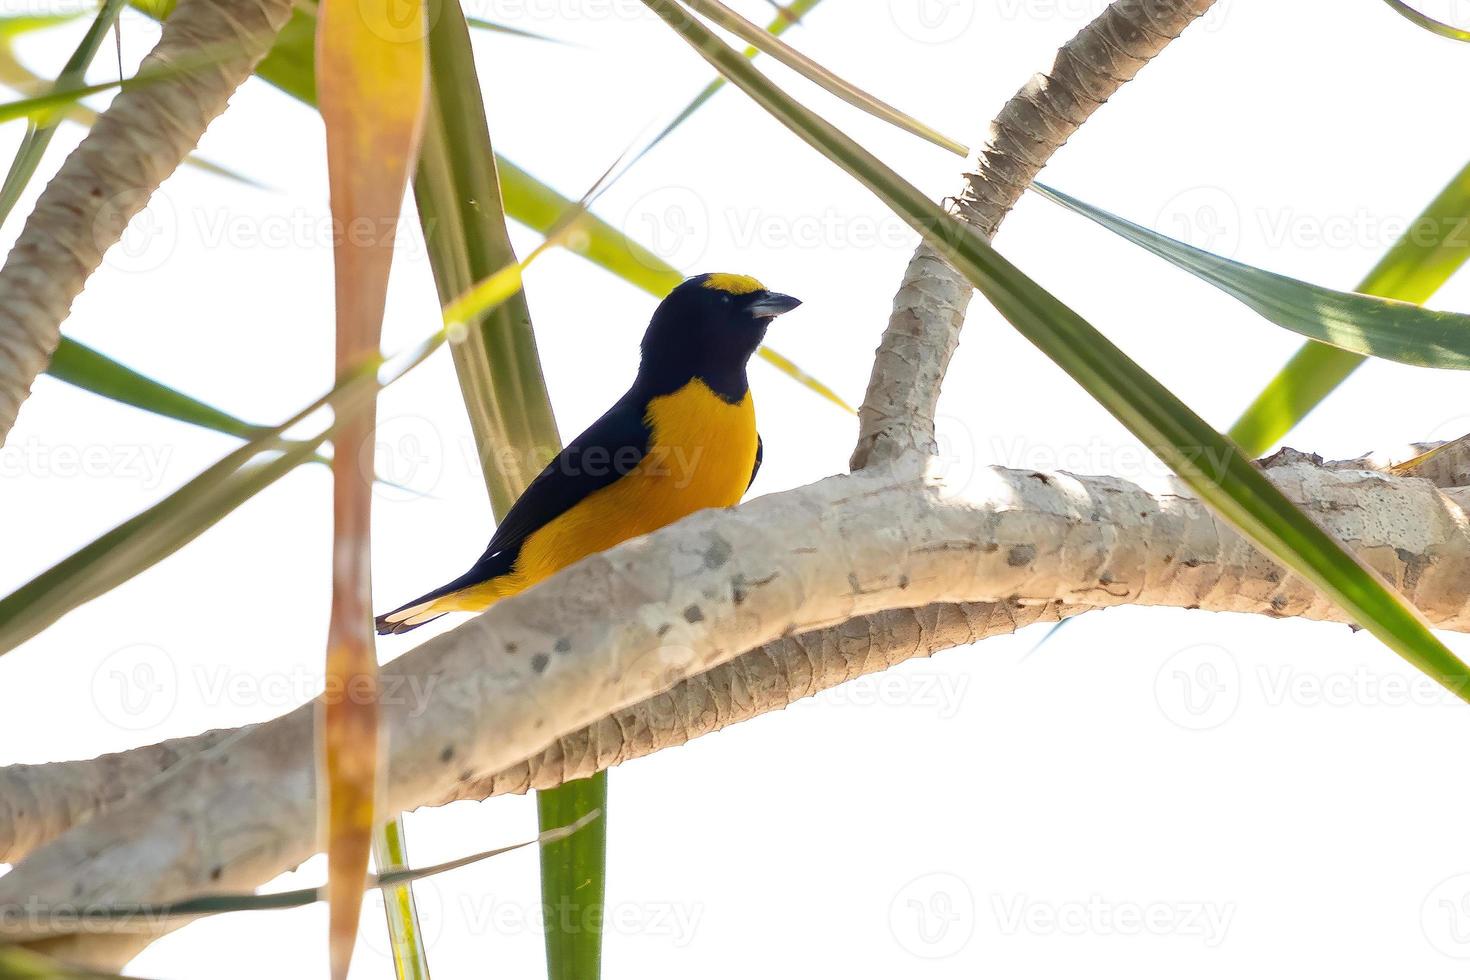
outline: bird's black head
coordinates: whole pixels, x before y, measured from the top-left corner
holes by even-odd
[[[660,391],[672,391],[698,376],[723,397],[733,401],[745,396],[745,365],[761,343],[770,320],[801,305],[798,299],[770,291],[752,277],[714,272],[693,277],[678,285],[657,308],[643,339],[640,381]]]

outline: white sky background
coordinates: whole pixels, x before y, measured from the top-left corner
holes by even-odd
[[[1331,975],[1459,977],[1470,954],[1470,785],[1459,775],[1470,717],[1372,638],[1337,626],[1177,611],[1126,610],[1085,617],[1029,658],[1045,627],[921,661],[617,770],[612,777],[606,976],[620,978],[812,973],[866,977]],[[1445,114],[1463,92],[1470,49],[1421,33],[1377,0],[1223,0],[1059,153],[1045,180],[1090,202],[1253,263],[1329,285],[1350,288],[1470,155],[1470,136]],[[73,758],[278,715],[315,691],[328,617],[329,484],[325,469],[305,466],[150,572],[77,611],[0,662],[0,763]],[[268,185],[260,191],[185,168],[162,188],[147,226],[92,279],[65,331],[158,379],[251,420],[277,421],[321,393],[331,376],[331,269],[322,132],[316,114],[254,80],[206,135],[200,152]],[[597,210],[690,270],[747,272],[807,303],[774,326],[769,342],[856,403],[914,236],[856,185],[733,90],[724,92],[605,196]],[[706,66],[635,0],[476,0],[468,12],[581,43],[580,49],[477,33],[476,45],[496,148],[572,197],[641,133],[661,125],[710,78]],[[1196,280],[1043,200],[1024,200],[996,245],[1223,428],[1296,347],[1298,341]],[[804,52],[946,133],[974,142],[1001,103],[1104,5],[1100,0],[829,0],[788,36]],[[188,479],[234,443],[42,379],[3,451],[0,588],[7,592]],[[993,463],[1147,477],[1161,467],[1078,388],[977,300],[946,387],[943,430],[957,472]],[[381,468],[432,496],[378,495],[373,566],[380,609],[462,572],[493,527],[449,357],[443,352],[384,396]],[[627,386],[653,299],[564,252],[534,265],[527,283],[541,351],[564,437],[592,421]],[[418,886],[435,978],[540,975],[535,852],[529,849]],[[1463,377],[1371,363],[1288,440],[1332,458],[1470,430]],[[130,972],[168,978],[326,975],[325,908],[214,918],[154,944]],[[855,422],[758,362],[751,371],[766,447],[757,494],[797,486],[846,467]],[[427,864],[530,836],[534,804],[517,797],[414,813],[407,823],[413,863]],[[763,59],[761,65],[938,198],[958,188],[956,159],[821,96]],[[412,221],[390,290],[384,345],[406,347],[438,323],[430,272]],[[390,977],[379,901],[369,900],[353,977]],[[60,67],[82,24],[32,39],[21,53],[43,73]],[[157,28],[129,14],[123,36],[129,66],[152,44]],[[1457,278],[1434,301],[1442,308],[1470,310],[1470,281]],[[66,126],[42,168],[49,175],[81,134]],[[1445,1],[1422,9],[1470,25],[1470,3]],[[321,881],[320,858],[277,883],[292,888]],[[381,643],[385,659],[417,645],[428,630]],[[33,191],[0,235],[13,242]],[[14,122],[0,131],[6,155],[23,132]],[[737,5],[764,21],[765,3]]]

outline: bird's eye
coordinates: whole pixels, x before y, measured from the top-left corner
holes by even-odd
[[[733,297],[728,293],[721,293],[720,297],[723,304],[728,306],[733,301]]]

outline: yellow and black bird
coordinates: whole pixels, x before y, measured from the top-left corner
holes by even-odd
[[[482,557],[464,575],[376,619],[379,634],[403,633],[449,612],[482,610],[501,598],[518,593],[578,560],[664,526],[702,509],[735,505],[746,492],[761,464],[762,449],[746,375],[747,363],[760,344],[771,319],[797,307],[801,301],[769,290],[751,277],[719,273],[696,276],[681,283],[657,307],[642,341],[640,368],[631,387],[610,410],[566,446],[526,489],[499,525]]]

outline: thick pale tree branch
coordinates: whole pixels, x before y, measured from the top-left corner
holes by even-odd
[[[560,738],[534,756],[497,772],[456,784],[452,795],[427,805],[548,788],[686,742],[902,662],[1041,622],[1053,622],[1075,610],[1062,604],[965,603],[892,610],[774,641]],[[0,767],[0,863],[16,863],[37,847],[106,808],[189,757],[259,726],[221,729],[84,760]],[[406,680],[392,663],[384,668],[385,685],[404,692]]]
[[[457,786],[442,803],[552,787],[734,725],[865,675],[883,671],[902,662],[1016,630],[1038,622],[1054,622],[1072,610],[1062,603],[1023,605],[1005,602],[933,604],[915,609],[896,609],[854,618],[840,625],[780,639],[684,681],[666,691],[560,738],[524,762]]]
[[[60,326],[88,278],[166,177],[194,150],[207,125],[224,109],[230,96],[248,78],[289,17],[292,0],[181,0],[140,70],[150,72],[193,63],[206,54],[219,60],[165,80],[128,86],[113,101],[45,189],[0,270],[0,445],[4,442],[37,375],[45,369],[58,342]]]
[[[1060,50],[1051,70],[1036,76],[1006,104],[995,120],[950,210],[978,227],[989,239],[1035,176],[1090,115],[1213,4],[1214,0],[1117,0]],[[859,413],[860,435],[851,463],[853,469],[898,458],[907,452],[935,453],[934,419],[942,380],[955,349],[974,289],[925,243],[920,245],[912,258],[894,300],[889,322],[876,352],[871,379]]]
[[[675,687],[560,738],[535,755],[506,769],[457,784],[451,795],[432,804],[548,788],[724,728],[906,660],[1094,609],[1083,604],[1022,605],[1007,603],[935,604],[917,609],[898,609],[850,620],[838,626],[780,639],[679,683]],[[87,819],[189,757],[257,726],[213,731],[84,760],[0,767],[0,863],[15,863],[42,844]],[[1469,488],[1460,486],[1462,439],[1453,444],[1415,444],[1382,456],[1321,464],[1331,469],[1386,470],[1390,462],[1446,445],[1435,481],[1459,507],[1470,507]],[[1267,462],[1268,466],[1313,462],[1313,457],[1286,449]],[[401,691],[404,679],[391,664],[384,673]]]
[[[906,468],[863,471],[696,517],[588,560],[401,657],[389,670],[424,697],[400,699],[383,710],[390,755],[388,811],[480,794],[489,773],[519,789],[533,777],[515,772],[525,759],[602,751],[617,740],[555,741],[763,643],[890,610],[967,602],[1076,606],[1159,605],[1334,620],[1341,614],[1306,585],[1256,552],[1172,479],[1151,490],[1114,478],[989,469],[963,489]],[[14,938],[39,940],[58,925],[39,909],[67,912],[92,903],[162,900],[200,892],[254,887],[315,851],[311,710],[309,706],[177,762],[155,780],[37,850],[0,881],[0,906],[34,911],[5,923]],[[1447,629],[1470,630],[1470,527],[1463,512],[1429,482],[1286,460],[1269,471],[1290,496],[1402,590],[1434,624]],[[65,940],[55,951],[90,961],[120,956],[148,940],[139,933],[104,942]],[[679,714],[700,702],[664,705],[663,744],[678,744],[694,728]],[[966,642],[979,630],[967,624],[943,628],[952,642]],[[577,759],[568,765],[577,772],[602,761]]]
[[[179,762],[234,735],[238,730],[222,729],[80,761],[32,765],[18,764],[0,768],[0,862],[13,864],[24,858],[30,851],[156,777]]]
[[[536,755],[502,770],[457,784],[452,795],[432,804],[549,788],[699,737],[913,658],[1014,631],[1037,622],[1051,622],[1096,608],[1083,604],[1022,605],[1004,602],[940,604],[857,617],[837,626],[782,638],[681,682],[668,691],[611,714],[552,743]],[[185,759],[257,726],[212,731],[84,760],[0,767],[0,863],[16,863],[37,847],[87,819]],[[1436,448],[1442,451],[1415,476],[1438,485],[1458,508],[1470,510],[1470,476],[1466,476],[1469,437],[1449,443],[1415,443],[1396,451],[1353,460],[1321,463],[1327,469],[1388,471],[1393,463]],[[1316,462],[1312,456],[1285,449],[1263,464],[1269,467]],[[403,679],[390,664],[384,674],[402,690]]]

